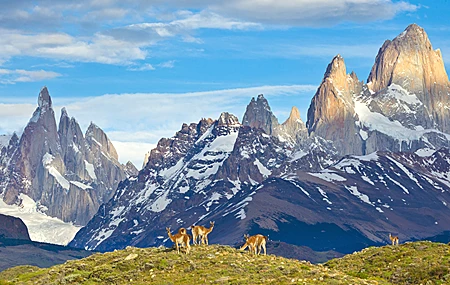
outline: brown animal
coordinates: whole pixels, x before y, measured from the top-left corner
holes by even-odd
[[[186,234],[186,229],[182,228],[179,230],[177,234],[173,235],[171,234],[170,227],[166,228],[168,235],[171,240],[176,246],[177,252],[180,253],[180,246],[186,245],[186,254],[188,254],[190,250],[190,244],[189,246],[190,240],[190,238],[188,234]]]
[[[207,235],[213,230],[214,226],[215,223],[212,221],[210,223],[210,228],[208,228],[201,226],[196,226],[192,225],[191,227],[193,239],[193,244],[200,244],[198,241],[199,238],[201,238],[201,243],[204,244],[208,245],[209,243]]]
[[[396,244],[397,245],[399,244],[399,240],[398,236],[392,236],[390,232],[389,234],[389,237],[393,246]]]
[[[246,242],[240,249],[240,250],[244,250],[248,247],[250,252],[254,254],[261,254],[261,251],[264,250],[264,255],[266,255],[266,245],[268,238],[269,237],[259,234],[252,236],[247,235],[249,234],[244,234],[244,238]]]

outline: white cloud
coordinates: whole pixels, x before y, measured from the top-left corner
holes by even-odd
[[[31,117],[33,113],[36,108],[36,104],[21,104],[23,103],[15,104],[4,104],[0,103],[0,134],[12,134],[13,132],[22,133],[23,129]]]
[[[326,0],[229,0],[227,1],[217,1],[210,6],[210,9],[224,15],[232,15],[236,18],[254,22],[275,25],[300,26],[329,26],[345,22],[357,22],[362,23],[390,19],[403,12],[412,12],[418,9],[419,7],[404,1],[396,2],[389,0],[336,0],[332,1]]]
[[[119,154],[119,161],[124,164],[130,161],[140,170],[142,168],[145,155],[147,152],[156,147],[156,144],[143,143],[137,142],[112,141],[112,142],[116,149]]]
[[[128,68],[128,70],[133,71],[144,71],[155,70],[155,67],[152,65],[148,63],[144,64],[138,67],[132,67]]]
[[[336,44],[308,45],[302,45],[293,43],[295,44],[276,44],[260,46],[260,48],[256,51],[250,51],[254,54],[279,58],[298,58],[299,56],[318,57],[329,57],[330,59],[339,53],[345,58],[368,58],[372,59],[376,56],[380,46],[379,44],[358,44],[352,45],[344,44],[340,45]]]
[[[165,68],[174,68],[175,64],[175,60],[171,60],[169,61],[163,62],[159,64],[158,63],[158,67]]]
[[[14,84],[17,82],[33,82],[51,79],[61,76],[61,74],[56,72],[41,70],[27,70],[17,69],[13,70],[7,69],[0,69],[0,84]]]

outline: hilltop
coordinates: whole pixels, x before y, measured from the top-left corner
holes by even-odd
[[[420,242],[410,242],[397,246],[370,247],[358,252],[344,256],[343,258],[331,260],[324,264],[327,268],[338,270],[349,275],[365,279],[380,278],[395,284],[449,284],[450,280],[450,246],[446,244],[422,241]]]
[[[340,272],[334,269],[330,269],[322,265],[314,265],[308,262],[284,258],[272,255],[262,256],[252,256],[246,251],[240,251],[228,246],[213,245],[208,247],[202,246],[192,247],[190,255],[177,254],[175,250],[163,247],[153,248],[142,248],[128,247],[123,250],[105,253],[98,253],[84,259],[73,261],[69,261],[63,264],[44,269],[28,266],[21,266],[9,269],[0,273],[1,284],[150,284],[203,284],[345,284],[390,284],[383,281],[377,281],[355,277]]]

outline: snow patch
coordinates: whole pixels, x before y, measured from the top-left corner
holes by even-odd
[[[26,195],[21,193],[18,197],[22,202],[20,206],[16,205],[8,205],[0,198],[0,213],[6,215],[16,217],[21,219],[27,227],[31,240],[38,242],[42,242],[61,245],[67,245],[81,228],[81,226],[76,226],[71,223],[67,223],[57,218],[51,217],[39,211],[38,204],[33,199]]]
[[[308,173],[312,176],[314,176],[326,181],[329,182],[337,181],[340,182],[346,181],[346,178],[342,177],[335,173],[330,171],[322,171],[324,172],[314,173]]]
[[[256,157],[255,160],[253,164],[256,165],[259,171],[264,177],[269,177],[267,176],[271,175],[271,171],[264,166]]]
[[[85,160],[84,159],[85,165],[85,169],[90,177],[95,180],[97,180],[97,178],[95,172],[94,165]]]

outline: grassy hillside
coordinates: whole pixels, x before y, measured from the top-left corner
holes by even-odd
[[[407,243],[396,246],[370,247],[358,252],[351,254],[339,259],[334,259],[327,262],[325,266],[331,269],[339,270],[352,276],[358,277],[363,279],[376,277],[381,278],[393,284],[450,284],[450,245],[439,243],[434,243],[425,241]]]
[[[146,248],[142,249],[130,247],[126,249],[102,254],[98,253],[84,259],[69,261],[63,264],[44,269],[27,266],[22,266],[9,269],[0,273],[0,279],[4,279],[3,284],[332,284],[388,284],[387,282],[364,279],[360,279],[320,265],[314,265],[308,262],[278,257],[273,255],[263,256],[252,256],[247,251],[243,252],[227,246],[213,245],[192,247],[190,255],[178,254],[174,250],[166,248]]]

